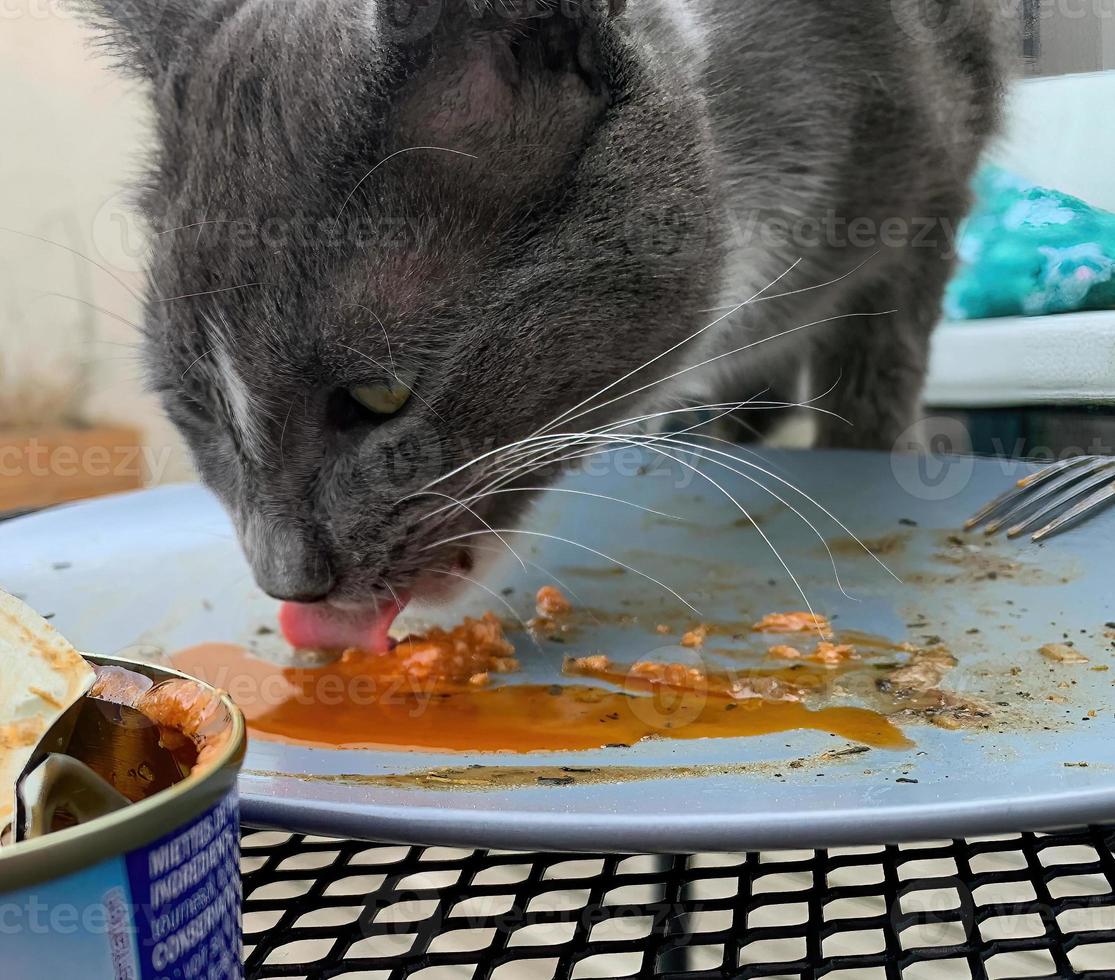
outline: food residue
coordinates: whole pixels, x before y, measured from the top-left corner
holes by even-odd
[[[831,624],[825,616],[808,612],[788,612],[784,613],[772,613],[765,616],[751,628],[756,632],[786,634],[812,631],[819,632],[823,635],[830,636],[832,632]]]
[[[859,659],[853,646],[849,644],[837,644],[823,640],[817,645],[814,652],[807,658],[827,666],[835,666],[850,660]]]
[[[1089,662],[1088,658],[1072,647],[1062,643],[1050,643],[1041,647],[1040,652],[1042,656],[1051,661],[1064,664],[1081,664]]]
[[[155,684],[146,676],[118,666],[96,666],[96,679],[88,695],[92,698],[133,708],[159,727],[159,743],[187,768],[202,767],[216,759],[227,744],[232,732],[231,718],[218,693],[186,678],[175,678]]]
[[[780,644],[769,647],[768,655],[773,657],[790,660],[798,660],[803,659],[804,655],[799,649],[789,645]]]
[[[175,666],[229,692],[243,710],[256,737],[329,747],[482,752],[519,752],[577,750],[634,744],[647,738],[733,738],[796,730],[819,730],[869,746],[897,748],[911,745],[896,722],[928,722],[948,729],[977,724],[993,715],[989,704],[941,688],[957,660],[931,635],[925,648],[846,630],[837,638],[827,617],[803,611],[768,614],[750,626],[755,633],[802,634],[791,642],[753,649],[753,660],[734,669],[707,665],[695,654],[692,662],[616,661],[603,652],[565,659],[556,683],[510,683],[505,677],[521,669],[516,653],[494,614],[405,639],[383,654],[349,650],[327,666],[277,665],[238,647],[209,645],[184,651],[174,658]],[[534,596],[539,617],[529,625],[563,633],[577,627],[572,605],[561,591],[548,585]],[[681,635],[681,646],[700,649],[716,631],[744,639],[723,625],[700,624]],[[783,664],[757,667],[763,654]],[[661,636],[673,631],[666,624],[651,626]],[[857,707],[840,702],[855,697]]]
[[[347,651],[340,662],[358,675],[361,667],[373,661],[381,668],[393,665],[396,676],[416,689],[425,689],[433,685],[483,684],[491,674],[509,674],[520,670],[514,647],[505,637],[503,627],[498,618],[489,612],[479,619],[466,618],[464,623],[450,630],[435,627],[422,636],[409,638],[400,643],[388,654],[369,654],[359,651]]]
[[[674,688],[659,683],[654,668],[635,669],[625,691],[581,684],[514,684],[486,687],[455,681],[434,684],[423,691],[399,674],[399,662],[389,655],[365,655],[318,669],[285,668],[257,659],[240,647],[211,645],[183,651],[173,659],[176,666],[227,690],[245,714],[255,737],[321,747],[486,752],[576,751],[633,745],[648,738],[692,739],[744,737],[799,730],[818,730],[881,748],[904,748],[912,744],[892,722],[875,711],[850,706],[813,710],[801,702],[800,687],[774,676],[743,679],[721,694],[722,679],[710,677],[711,689],[704,692]],[[608,657],[585,657],[586,677],[594,666],[602,672],[594,679],[607,680]]]
[[[808,690],[820,686],[804,675],[796,679],[788,672],[754,670],[745,672],[711,671],[702,665],[645,661],[625,665],[616,663],[603,654],[588,657],[566,659],[563,671],[566,675],[591,677],[631,690],[651,691],[658,689],[670,689],[682,693],[742,700],[763,699],[771,701],[803,701]]]
[[[701,625],[683,634],[680,643],[681,646],[689,648],[697,648],[703,646],[709,634],[710,630],[708,626]]]
[[[804,660],[822,664],[831,668],[853,660],[861,659],[853,644],[836,644],[829,641],[819,641],[811,654],[805,654],[797,648],[789,645],[774,645],[768,649],[768,655],[776,658],[790,660]]]
[[[907,716],[926,719],[937,727],[954,730],[992,716],[992,707],[978,698],[964,696],[939,687],[947,674],[957,666],[958,660],[942,645],[925,649],[913,649],[907,664],[890,672],[878,682],[879,689],[892,696]]]
[[[551,618],[567,614],[572,611],[573,606],[569,600],[560,590],[553,586],[542,586],[536,596],[536,612],[539,617]]]
[[[284,667],[257,658],[239,647],[210,645],[187,650],[172,658],[175,666],[229,692],[245,714],[256,737],[343,748],[381,747],[454,751],[502,751],[579,750],[633,744],[648,738],[742,737],[803,729],[824,731],[871,746],[898,748],[912,743],[880,712],[862,707],[812,707],[805,701],[828,690],[837,674],[830,664],[796,664],[781,670],[714,671],[703,666],[643,662],[621,666],[602,653],[565,662],[564,676],[585,678],[617,689],[579,684],[493,684],[494,677],[516,671],[520,666],[497,618],[490,613],[450,630],[438,629],[405,640],[383,655],[349,651],[327,667]]]

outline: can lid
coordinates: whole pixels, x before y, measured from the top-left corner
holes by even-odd
[[[152,679],[153,687],[169,681],[187,681],[208,691],[228,715],[227,736],[213,746],[212,753],[180,782],[120,810],[64,830],[0,849],[0,893],[64,876],[152,842],[189,823],[234,790],[236,778],[244,758],[246,742],[244,717],[227,695],[179,672],[133,661],[86,655],[90,663],[100,666],[119,666]]]
[[[49,734],[63,734],[56,726],[69,717],[69,710],[89,689],[94,679],[93,669],[59,632],[25,603],[0,590],[0,661],[3,665],[3,681],[0,685],[0,846],[16,809],[16,783],[33,756],[39,753],[40,742]],[[52,750],[49,740],[47,752]]]

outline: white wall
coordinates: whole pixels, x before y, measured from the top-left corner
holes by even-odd
[[[0,0],[0,225],[54,240],[89,256],[134,288],[139,285],[142,247],[131,220],[126,235],[120,193],[136,170],[147,127],[147,108],[137,84],[117,77],[87,46],[87,32],[53,0]],[[135,298],[108,273],[57,248],[0,231],[0,368],[0,385],[14,368],[25,376],[36,370],[45,384],[67,374],[59,362],[88,358],[86,390],[78,393],[90,420],[138,425],[144,432],[156,481],[190,477],[191,472],[177,438],[142,387],[135,351],[136,331],[130,326],[60,294],[100,306],[124,320],[137,321],[140,312]]]
[[[1039,72],[1044,75],[1059,75],[1076,72],[1091,72],[1115,67],[1115,0],[1042,0],[1039,20],[1041,41]]]
[[[1104,18],[1102,25],[1102,54],[1104,67],[1108,69],[1115,69],[1115,15]],[[1115,7],[1115,0],[1112,0],[1111,6]]]

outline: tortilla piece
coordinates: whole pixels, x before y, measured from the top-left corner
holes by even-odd
[[[56,630],[25,603],[0,590],[0,833],[11,822],[15,797],[15,783],[39,741],[51,725],[88,690],[94,679],[93,669]]]

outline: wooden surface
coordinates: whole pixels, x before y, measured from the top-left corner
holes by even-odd
[[[85,429],[56,429],[33,431],[0,429],[0,512],[39,508],[61,503],[141,488],[146,478],[144,458],[137,431],[123,427],[93,427]]]

